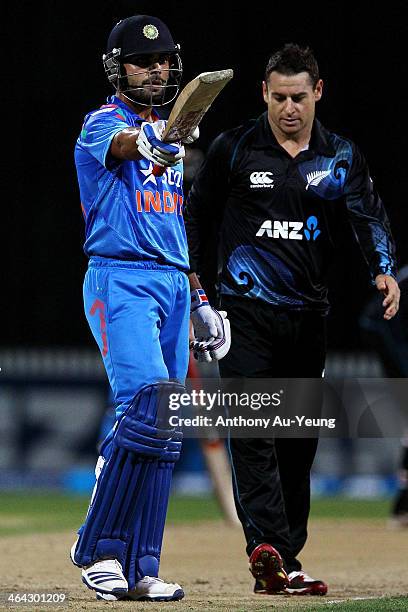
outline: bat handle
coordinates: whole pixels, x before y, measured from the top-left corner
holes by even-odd
[[[166,169],[165,167],[156,164],[153,166],[153,170],[152,173],[155,177],[159,177],[163,175]]]

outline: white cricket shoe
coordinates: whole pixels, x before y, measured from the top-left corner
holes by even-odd
[[[120,562],[115,559],[98,561],[87,567],[82,569],[82,580],[87,587],[102,593],[117,596],[121,596],[127,594],[128,590],[128,584],[123,572]]]
[[[135,589],[129,591],[124,595],[119,595],[107,594],[98,589],[97,588],[96,597],[100,600],[110,601],[123,600],[156,601],[176,601],[181,600],[184,596],[184,592],[181,586],[176,583],[165,583],[161,578],[145,576],[145,577],[136,583]]]

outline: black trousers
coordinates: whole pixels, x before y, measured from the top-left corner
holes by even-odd
[[[296,558],[307,540],[307,524],[310,507],[310,472],[317,448],[317,438],[268,438],[244,439],[230,438],[229,443],[233,476],[233,485],[236,508],[245,533],[248,556],[259,543],[269,543],[277,549],[284,559],[285,569],[289,572],[301,569],[301,564]],[[219,362],[220,373],[223,378],[245,377],[274,378],[320,378],[324,367],[326,348],[325,317],[316,312],[281,311],[262,301],[238,297],[222,296],[222,309],[227,310],[232,332],[232,346],[226,357]]]

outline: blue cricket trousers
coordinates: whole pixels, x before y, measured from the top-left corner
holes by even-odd
[[[114,397],[117,419],[123,413],[141,387],[161,381],[176,380],[183,384],[187,373],[189,350],[188,344],[190,301],[187,275],[174,267],[147,262],[125,261],[92,256],[84,280],[84,304],[87,320],[101,352]]]

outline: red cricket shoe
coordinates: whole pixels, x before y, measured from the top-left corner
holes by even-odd
[[[286,588],[290,582],[287,574],[283,568],[283,562],[282,558],[277,550],[269,544],[264,543],[257,546],[252,553],[249,560],[249,569],[256,580],[254,592],[258,594],[272,594],[285,592]]]
[[[328,587],[322,580],[314,579],[309,576],[303,571],[294,571],[289,573],[289,584],[286,590],[287,593],[295,595],[307,595],[322,596],[327,593]]]

